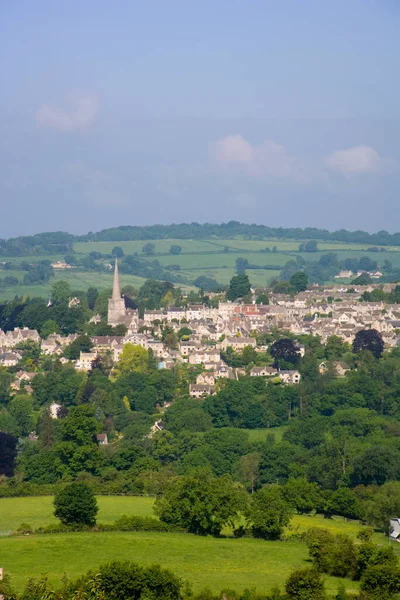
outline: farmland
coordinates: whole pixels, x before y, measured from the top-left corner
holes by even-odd
[[[235,272],[235,264],[238,257],[248,260],[247,273],[253,286],[264,286],[280,276],[281,270],[289,260],[303,259],[317,261],[323,253],[334,252],[339,259],[368,257],[380,264],[389,259],[394,268],[400,268],[400,248],[387,246],[385,252],[370,252],[366,244],[355,244],[335,242],[320,242],[316,253],[299,252],[299,240],[271,239],[262,241],[233,238],[227,239],[186,240],[174,239],[150,240],[154,246],[152,255],[147,255],[143,250],[143,246],[150,241],[95,242],[75,242],[72,247],[74,255],[78,263],[92,253],[100,253],[101,257],[97,260],[100,270],[89,270],[81,265],[67,270],[55,271],[55,277],[42,284],[22,284],[26,272],[18,268],[21,262],[37,263],[41,260],[64,261],[64,255],[20,256],[16,257],[0,256],[0,263],[8,263],[7,268],[0,269],[0,279],[8,276],[18,278],[19,284],[9,284],[0,290],[0,298],[6,300],[18,295],[24,295],[49,297],[52,283],[61,279],[67,281],[73,290],[86,290],[90,285],[102,289],[112,286],[112,273],[103,267],[112,263],[111,252],[115,246],[121,247],[125,255],[134,255],[143,267],[151,266],[155,261],[182,285],[190,288],[199,276],[205,276],[215,279],[219,284],[227,285]],[[130,284],[139,288],[147,278],[139,274],[121,274],[121,285]],[[175,245],[181,248],[180,254],[170,254],[170,248]],[[169,270],[172,264],[174,271]]]
[[[47,573],[52,584],[59,584],[64,573],[71,577],[76,577],[90,569],[95,569],[102,563],[122,558],[145,564],[159,563],[193,584],[195,591],[208,587],[217,592],[224,588],[242,590],[247,587],[256,588],[261,592],[283,583],[292,570],[307,565],[307,550],[305,544],[296,537],[283,541],[269,542],[250,538],[234,539],[230,537],[218,539],[184,534],[141,532],[105,532],[35,535],[6,537],[5,532],[14,530],[23,522],[28,522],[34,527],[42,526],[54,521],[51,497],[4,499],[0,499],[0,548],[1,564],[11,576],[16,586],[21,589],[30,576]],[[123,514],[152,515],[153,498],[143,497],[99,497],[99,522],[112,522]],[[348,522],[341,518],[335,518],[328,521],[318,516],[295,515],[287,534],[300,533],[312,525],[328,528],[334,533],[345,533],[354,538],[360,528],[358,522]],[[332,593],[337,590],[338,579],[326,577],[326,588]],[[387,543],[381,534],[375,534],[376,543]],[[357,589],[357,583],[346,581],[348,590]]]

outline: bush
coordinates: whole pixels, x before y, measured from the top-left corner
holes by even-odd
[[[17,533],[21,534],[26,535],[33,533],[33,529],[31,525],[27,523],[23,523],[18,527],[17,532]]]
[[[400,590],[400,574],[399,567],[395,568],[385,565],[376,565],[368,568],[363,575],[361,582],[361,590],[366,593],[369,600],[391,600]]]
[[[327,530],[320,528],[311,528],[304,534],[304,538],[308,547],[310,556],[312,558],[315,568],[321,572],[340,577],[355,577],[357,570],[357,552],[354,544],[352,540],[343,534],[334,535]]]
[[[102,590],[105,594],[106,598],[118,598],[118,600],[127,600],[145,598],[151,598],[159,600],[179,600],[182,583],[181,580],[171,572],[156,565],[144,568],[134,563],[117,561],[112,563],[105,565],[100,568],[100,585]]]
[[[122,515],[114,524],[114,529],[120,531],[154,531],[159,532],[178,531],[183,531],[183,529],[175,527],[152,517],[130,516]]]
[[[285,586],[287,597],[291,600],[325,600],[326,598],[323,581],[322,583],[320,575],[315,569],[305,568],[307,569],[300,569],[293,572],[289,577]]]

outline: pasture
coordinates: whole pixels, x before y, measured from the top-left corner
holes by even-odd
[[[1,564],[10,575],[17,588],[21,589],[29,577],[43,573],[48,575],[50,583],[58,586],[64,574],[72,578],[78,577],[91,569],[96,570],[100,564],[116,560],[130,560],[146,565],[157,563],[171,570],[190,584],[198,592],[208,586],[215,594],[225,588],[242,591],[246,588],[255,588],[261,592],[268,592],[276,585],[282,586],[293,569],[308,566],[305,544],[298,540],[269,542],[249,538],[235,539],[218,539],[185,534],[131,532],[109,532],[105,533],[78,533],[4,538],[0,540]],[[326,576],[326,587],[332,593],[336,592],[340,580]],[[347,590],[357,590],[357,584],[346,580]]]
[[[288,261],[301,257],[307,260],[318,261],[322,253],[333,252],[337,253],[339,259],[369,257],[382,265],[386,259],[391,261],[394,267],[400,267],[400,247],[387,247],[385,252],[367,252],[368,245],[333,242],[319,242],[317,253],[299,253],[300,240],[269,239],[265,240],[249,240],[241,238],[227,239],[185,240],[174,239],[156,240],[144,240],[121,242],[82,242],[72,245],[78,261],[91,252],[98,252],[109,256],[115,246],[120,246],[126,255],[136,254],[141,259],[148,262],[156,260],[164,267],[171,265],[179,265],[179,274],[185,281],[182,287],[190,287],[195,279],[202,275],[214,278],[218,283],[227,284],[235,273],[235,261],[240,257],[248,260],[250,267],[247,272],[253,287],[266,286],[275,278],[279,278],[281,270]],[[0,299],[5,300],[24,295],[49,297],[53,282],[62,279],[70,283],[73,290],[86,290],[90,285],[102,289],[112,286],[112,272],[86,271],[81,267],[76,269],[56,271],[55,278],[42,285],[12,285],[0,290]],[[0,279],[9,276],[17,277],[21,283],[26,272],[15,268],[23,261],[33,263],[44,259],[53,261],[64,260],[64,255],[42,256],[27,256],[9,257],[0,255],[0,262],[12,262],[12,269],[0,269]],[[145,281],[143,277],[132,275],[121,275],[121,285],[130,284],[139,288]],[[154,246],[154,255],[148,256],[143,253],[143,246],[150,241]],[[177,256],[169,253],[171,245],[178,245],[183,250]],[[109,263],[111,258],[103,258],[100,262]]]
[[[358,522],[350,522],[338,517],[327,520],[319,516],[296,515],[287,531],[288,540],[270,542],[249,538],[235,539],[231,537],[217,539],[184,534],[145,532],[94,532],[21,536],[7,536],[7,532],[15,530],[23,522],[39,527],[54,522],[52,497],[0,498],[0,564],[11,576],[18,590],[22,588],[30,576],[46,573],[51,583],[57,586],[65,573],[73,578],[98,567],[101,563],[122,559],[136,561],[146,565],[158,563],[174,572],[193,585],[196,592],[208,586],[215,593],[225,588],[240,590],[251,587],[265,592],[277,585],[281,586],[292,570],[309,565],[306,546],[297,536],[291,537],[313,526],[325,527],[335,533],[345,533],[354,538],[361,527]],[[153,497],[99,496],[100,509],[98,517],[99,522],[112,522],[123,514],[152,516]],[[336,592],[339,580],[326,576],[326,587],[330,593]],[[375,542],[383,544],[388,543],[382,534],[375,534]],[[346,580],[347,590],[357,590],[357,584]]]

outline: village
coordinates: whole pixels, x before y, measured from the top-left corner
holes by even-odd
[[[315,286],[294,296],[269,293],[269,304],[257,303],[253,292],[251,303],[244,303],[242,299],[234,301],[220,301],[216,308],[201,304],[144,311],[143,318],[139,318],[138,310],[126,309],[124,299],[120,291],[118,265],[116,261],[114,276],[113,293],[108,303],[108,324],[114,326],[124,324],[127,332],[122,336],[91,336],[92,347],[89,352],[80,352],[79,358],[72,362],[78,371],[89,372],[96,357],[107,357],[113,364],[117,364],[125,344],[140,346],[153,354],[160,369],[170,369],[181,363],[201,367],[195,383],[189,385],[189,395],[195,399],[215,394],[217,379],[234,379],[245,374],[244,369],[229,366],[220,355],[227,351],[241,353],[247,347],[258,353],[266,353],[267,346],[256,341],[275,331],[286,332],[294,339],[298,336],[309,334],[320,337],[322,343],[326,343],[329,337],[336,336],[351,344],[358,332],[364,329],[374,329],[380,332],[386,347],[394,347],[400,343],[400,305],[380,302],[359,302],[362,292],[374,290],[376,284],[347,289],[342,286],[321,287]],[[63,335],[53,334],[42,340],[37,331],[26,328],[15,329],[6,333],[0,330],[0,364],[4,367],[16,367],[22,358],[20,344],[29,341],[39,344],[42,355],[57,357],[63,363],[71,362],[64,355],[64,349],[77,338],[78,334]],[[265,377],[284,384],[297,385],[301,377],[298,370],[280,370],[268,364],[260,365],[251,367],[248,374],[255,377]],[[25,393],[31,393],[30,381],[36,373],[19,370],[11,387],[17,393],[23,385]],[[186,335],[173,347],[161,340],[161,329],[167,325],[176,335],[184,326]],[[337,361],[334,365],[337,376],[344,376],[349,367],[345,363]],[[304,355],[304,347],[296,341],[300,357]],[[391,291],[393,284],[386,284],[383,291]],[[94,315],[91,322],[100,322],[100,315]],[[327,367],[322,361],[319,368],[322,373]]]

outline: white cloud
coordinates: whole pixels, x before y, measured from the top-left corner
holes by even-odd
[[[339,150],[334,152],[325,159],[325,165],[331,170],[346,175],[356,175],[379,172],[383,169],[385,162],[379,155],[377,151],[370,146],[360,145],[355,147],[343,150]]]
[[[52,127],[65,132],[80,131],[88,129],[94,122],[98,113],[99,102],[95,95],[87,96],[73,97],[69,99],[69,110],[55,105],[42,105],[36,113],[36,118],[37,122],[46,127]]]
[[[209,155],[215,162],[221,166],[228,166],[231,164],[248,164],[254,159],[254,151],[252,147],[239,133],[222,138],[209,144]]]
[[[210,160],[220,169],[231,171],[239,171],[255,177],[271,176],[276,178],[293,180],[300,182],[310,179],[310,168],[305,162],[289,155],[285,147],[271,140],[265,140],[259,145],[252,145],[239,134],[224,137],[209,143],[208,151]]]

